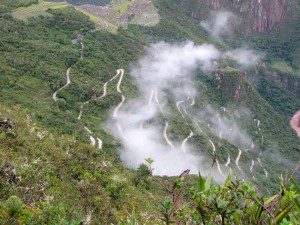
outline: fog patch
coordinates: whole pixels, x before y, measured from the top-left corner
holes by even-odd
[[[216,180],[221,178],[209,165],[201,154],[194,151],[194,147],[189,143],[187,146],[187,152],[182,151],[180,142],[174,140],[170,140],[174,148],[169,146],[163,134],[169,112],[167,105],[167,97],[170,93],[174,99],[182,99],[195,96],[197,93],[193,80],[193,73],[195,69],[200,68],[204,71],[210,71],[215,68],[215,62],[220,56],[219,52],[213,45],[196,45],[192,42],[186,42],[182,44],[172,45],[163,42],[152,45],[146,49],[146,54],[132,67],[130,72],[141,92],[140,97],[127,102],[120,110],[117,118],[106,122],[106,127],[123,142],[120,151],[120,155],[122,160],[126,166],[135,169],[149,157],[154,160],[153,166],[155,175],[166,175],[171,176],[181,174],[185,169],[190,169],[192,174],[197,174],[200,170],[203,175],[212,174]],[[166,133],[169,135],[169,129]]]
[[[186,97],[189,94],[196,95],[196,90],[194,86],[191,74],[198,66],[204,71],[210,71],[216,67],[216,60],[220,57],[220,52],[212,45],[195,45],[193,42],[189,41],[182,44],[173,45],[163,42],[157,43],[146,49],[146,54],[143,58],[139,60],[138,65],[131,68],[131,74],[135,79],[138,86],[144,93],[148,94],[151,89],[155,87],[160,91],[163,96],[166,92],[166,90],[170,90],[174,96]],[[175,90],[172,87],[180,87]]]
[[[185,170],[189,168],[192,174],[196,174],[200,171],[205,176],[211,174],[217,182],[223,180],[219,170],[211,167],[212,160],[207,159],[200,149],[193,146],[190,141],[184,144],[184,151],[182,147],[183,140],[173,140],[168,127],[168,115],[175,112],[170,111],[170,103],[174,105],[174,102],[191,100],[198,95],[203,93],[195,87],[196,82],[195,71],[199,70],[208,75],[218,67],[218,62],[223,60],[227,57],[234,57],[227,53],[221,52],[212,45],[205,44],[201,45],[197,45],[189,41],[179,44],[170,44],[163,42],[152,45],[145,49],[145,55],[138,60],[138,62],[130,67],[130,74],[133,78],[141,93],[140,97],[125,102],[120,109],[117,116],[110,120],[106,121],[106,126],[112,134],[122,141],[122,146],[119,150],[121,159],[127,167],[137,169],[141,163],[145,163],[145,158],[153,158],[154,175],[164,175],[173,176],[181,174]],[[202,120],[209,124],[211,131],[217,135],[221,133],[222,137],[240,148],[247,150],[253,145],[251,138],[247,134],[236,122],[235,118],[220,113],[212,106],[208,106],[195,114]]]
[[[239,48],[241,49],[236,49],[225,53],[225,57],[228,57],[232,59],[237,62],[240,66],[247,68],[255,66],[259,61],[261,61],[264,56],[262,53],[246,48]]]
[[[201,24],[208,32],[210,32],[213,37],[220,39],[232,34],[233,32],[233,26],[236,22],[237,18],[233,13],[226,11],[221,11],[212,13],[210,20],[205,21],[202,21]]]
[[[295,168],[297,163],[300,163],[297,161],[292,161],[285,156],[280,152],[280,147],[277,142],[272,141],[268,141],[265,145],[266,147],[260,154],[262,159],[265,159],[271,161],[277,165],[281,166],[279,167],[284,167],[290,170],[296,169]]]
[[[227,113],[225,114],[220,113],[220,111],[211,105],[207,104],[204,109],[198,110],[197,115],[199,119],[207,124],[212,132],[217,136],[221,138],[226,140],[237,147],[246,151],[250,150],[254,150],[253,141],[246,131],[240,126],[238,121],[240,121],[244,124],[251,120],[251,112],[247,109],[243,107],[237,109],[233,111],[227,109]]]

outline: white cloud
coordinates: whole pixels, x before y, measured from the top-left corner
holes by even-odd
[[[117,118],[106,122],[107,128],[122,141],[122,147],[120,150],[120,156],[125,165],[135,169],[149,157],[154,159],[154,174],[159,175],[178,175],[186,169],[190,169],[192,173],[197,174],[200,170],[203,175],[212,174],[216,180],[223,180],[215,168],[211,168],[211,161],[206,159],[201,153],[201,149],[197,149],[197,154],[193,145],[188,142],[187,147],[188,151],[184,152],[181,148],[181,140],[174,140],[168,137],[172,143],[170,144],[163,134],[166,122],[170,113],[168,105],[170,100],[174,102],[187,99],[187,97],[193,98],[198,94],[195,85],[194,71],[199,68],[205,73],[209,74],[217,65],[218,60],[228,57],[236,58],[237,54],[241,56],[235,59],[239,60],[245,55],[238,50],[236,55],[232,52],[223,53],[218,50],[212,45],[196,45],[192,42],[187,42],[175,45],[160,42],[152,45],[146,49],[145,55],[134,65],[130,68],[130,73],[139,89],[141,93],[140,97],[134,99],[130,101],[126,100],[125,104],[121,107]],[[231,118],[223,117],[219,120],[220,114],[213,108],[206,107],[197,115],[211,124],[211,128],[216,134],[223,131],[223,137],[234,144],[246,148],[252,145],[252,140]],[[246,52],[247,57],[252,54]],[[243,58],[241,64],[245,63]]]
[[[236,49],[228,52],[224,55],[236,61],[240,66],[245,67],[250,67],[254,66],[263,58],[263,54],[253,50],[245,48],[239,48],[241,49]]]
[[[221,38],[232,33],[232,26],[235,22],[237,19],[237,18],[233,13],[226,11],[219,11],[211,16],[211,18],[207,21],[200,22],[202,23],[200,24],[216,38]]]

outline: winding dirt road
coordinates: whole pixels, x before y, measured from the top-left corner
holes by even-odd
[[[291,128],[295,130],[297,134],[298,137],[300,137],[300,110],[298,111],[297,111],[295,115],[292,118],[290,122]]]
[[[223,177],[224,180],[226,178],[221,169],[219,161],[216,159],[216,163],[219,174]]]
[[[118,69],[117,71],[117,75],[121,74],[120,75],[120,76],[119,80],[117,84],[117,90],[119,93],[123,93],[122,92],[120,88],[123,78],[124,74],[124,70],[122,69]]]
[[[101,150],[103,146],[103,143],[101,139],[97,137],[96,140],[97,138],[98,145],[98,149]]]
[[[195,105],[195,100],[192,96],[191,100],[192,98],[192,101],[190,105],[193,106]]]
[[[186,101],[180,101],[176,103],[176,105],[177,109],[183,118],[185,119],[185,117],[182,112],[180,108],[180,104],[184,103]]]
[[[231,162],[231,157],[229,153],[228,152],[228,156],[227,161],[225,165],[227,168]]]
[[[118,118],[118,112],[120,108],[121,108],[124,103],[126,99],[124,95],[122,95],[122,99],[118,106],[116,107],[113,113],[113,118],[116,119]]]
[[[118,80],[117,87],[117,92],[122,93],[121,89],[120,88],[121,83],[123,78],[124,72],[124,70],[122,69],[118,69],[117,72],[116,76],[111,79],[110,81],[111,81],[116,78],[116,77],[120,75],[119,82]],[[120,108],[121,108],[124,103],[126,99],[124,95],[122,95],[122,99],[118,106],[116,108],[113,113],[113,118],[115,118],[115,120],[118,116],[118,112]]]
[[[89,139],[92,146],[96,146],[96,143],[98,143],[98,149],[101,150],[102,148],[102,144],[103,146],[102,140],[100,138],[96,137],[96,140],[94,137],[92,132],[89,128],[85,126],[84,128],[87,132],[89,135]]]
[[[58,100],[57,97],[57,92],[60,91],[65,88],[69,85],[71,84],[70,76],[70,72],[71,68],[72,67],[67,68],[66,75],[67,80],[65,85],[64,86],[60,88],[56,91],[53,93],[52,98],[55,102],[56,101]]]
[[[219,162],[217,159],[215,159],[215,160],[219,174],[224,178],[225,178],[224,174],[221,169]],[[210,145],[211,143],[213,153],[213,157],[216,158],[216,147],[215,146],[211,139],[209,139]]]
[[[250,167],[250,172],[253,173],[253,168],[255,164],[254,160],[252,160],[252,163]]]
[[[103,85],[103,94],[99,97],[92,98],[95,100],[98,100],[105,97],[107,94],[107,86],[108,82],[113,80],[118,76],[120,75],[120,78],[117,84],[117,92],[121,93],[121,89],[120,88],[122,81],[124,73],[124,70],[122,69],[118,69],[117,72],[117,74]],[[98,144],[98,148],[101,150],[103,146],[103,143],[101,139],[97,137],[96,138],[96,139],[92,136],[92,132],[86,127],[83,128],[89,133],[89,138],[92,145],[95,146],[97,142]],[[113,114],[113,118],[117,118],[118,116],[118,111],[119,109],[123,104],[125,100],[125,98],[122,94],[122,100],[114,111]],[[81,120],[82,115],[84,106],[90,102],[90,100],[89,100],[85,102],[80,106],[80,111],[78,116],[77,119],[80,120]],[[123,133],[120,124],[118,124],[118,128],[121,132],[122,135]],[[68,83],[69,78],[67,80],[67,85]],[[66,76],[69,77],[68,75]]]
[[[119,76],[119,71],[117,69],[117,74],[108,81],[113,81],[115,78]]]
[[[242,150],[240,148],[239,151],[238,155],[236,159],[236,164],[237,168],[241,171],[241,169],[239,165],[239,162],[242,154]]]
[[[224,111],[222,112],[226,112],[226,108],[225,107],[221,107],[221,109]]]
[[[263,168],[266,178],[268,178],[268,171],[267,173],[266,169]]]
[[[268,177],[268,173],[265,168],[264,168],[261,160],[259,156],[257,159],[259,163],[265,174],[266,179]]]
[[[196,119],[194,119],[194,123],[195,123],[201,134],[202,132],[204,135],[204,133],[202,129],[199,125]]]
[[[165,125],[163,133],[164,138],[169,146],[173,149],[175,150],[175,148],[171,141],[169,139],[167,135],[168,125],[169,127],[168,121],[165,121]]]
[[[161,106],[161,105],[158,99],[157,89],[155,86],[154,91],[154,95],[155,101],[157,104],[161,112],[165,118],[166,118]]]
[[[216,152],[216,149],[214,144],[211,140],[210,138],[209,141],[212,146],[213,154],[217,153]]]
[[[80,106],[80,111],[78,116],[77,119],[80,120],[81,120],[82,115],[83,113],[83,109],[85,105],[89,103],[89,100],[85,102]]]
[[[92,146],[95,146],[96,145],[96,141],[94,137],[93,138],[92,133],[90,129],[86,127],[83,128],[89,133],[89,138]]]
[[[215,160],[219,174],[225,179],[226,176],[224,174],[221,169],[220,164],[217,158],[216,157],[216,148],[214,144],[210,138],[209,138],[207,134],[203,132],[203,131],[196,120],[194,119],[196,125],[201,133],[202,133],[208,138],[211,145],[212,146],[213,156],[215,159]],[[230,156],[228,153],[228,159],[225,165],[227,167],[230,163]]]
[[[114,79],[120,75],[119,81],[118,82],[116,86],[117,91],[118,93],[122,93],[121,88],[120,88],[123,78],[124,74],[124,70],[122,69],[118,69],[117,72],[117,74],[112,78],[108,81],[113,81]],[[122,99],[120,103],[117,106],[113,112],[113,119],[117,120],[116,119],[118,118],[118,114],[119,110],[122,106],[124,103],[126,99],[124,95],[122,95]],[[123,129],[120,123],[118,121],[117,124],[117,128],[119,132],[121,137],[125,140],[128,141],[127,137],[124,134]],[[104,92],[102,96],[106,96],[107,92],[106,90],[107,84],[106,82],[104,85]],[[100,98],[102,98],[101,96]]]
[[[186,146],[187,141],[191,138],[192,138],[194,134],[190,129],[190,133],[188,137],[184,139],[181,145],[181,148],[184,153],[188,152],[187,151]]]
[[[155,92],[153,88],[151,91],[151,92],[149,100],[149,107],[151,108],[152,107],[154,94]]]
[[[96,97],[95,99],[96,101],[103,98],[107,95],[107,85],[109,81],[108,80],[105,84],[104,82],[103,89],[103,93],[100,97]]]
[[[93,146],[97,145],[96,144],[96,141],[94,137],[90,135],[89,138],[92,145]]]

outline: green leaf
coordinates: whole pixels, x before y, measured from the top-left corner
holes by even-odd
[[[236,224],[240,224],[240,217],[236,211],[234,214],[233,212],[233,216],[235,223]]]
[[[126,222],[124,220],[120,220],[122,221],[118,224],[121,225],[126,225]]]
[[[290,205],[286,208],[277,216],[276,217],[275,219],[276,223],[274,224],[278,224],[279,223],[289,214],[293,207],[293,204]]]
[[[209,190],[210,188],[211,182],[211,178],[212,177],[208,176],[205,183],[205,191]]]
[[[205,190],[205,181],[199,172],[198,185],[198,191],[201,192]]]
[[[275,195],[271,197],[264,202],[265,205],[268,205],[275,200],[278,196],[279,195]]]
[[[133,210],[130,220],[130,225],[135,225],[136,224],[136,220],[135,213]]]
[[[232,171],[230,167],[228,175],[226,179],[225,184],[226,187],[229,186],[232,180]]]
[[[155,161],[151,158],[146,158],[145,161],[150,164],[151,164]]]
[[[297,193],[300,193],[300,187],[299,183],[296,182],[293,178],[294,177],[290,177],[290,179],[292,183],[295,187],[297,191]]]

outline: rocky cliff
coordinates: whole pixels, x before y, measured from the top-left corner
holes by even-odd
[[[289,17],[296,15],[297,4],[296,0],[196,0],[189,0],[187,1],[182,1],[182,3],[189,6],[189,11],[190,10],[196,18],[199,14],[199,8],[205,6],[210,8],[214,10],[221,10],[225,9],[233,12],[238,15],[242,17],[247,21],[247,25],[244,31],[247,33],[268,32],[273,30],[277,28]],[[195,7],[196,4],[198,7]]]

